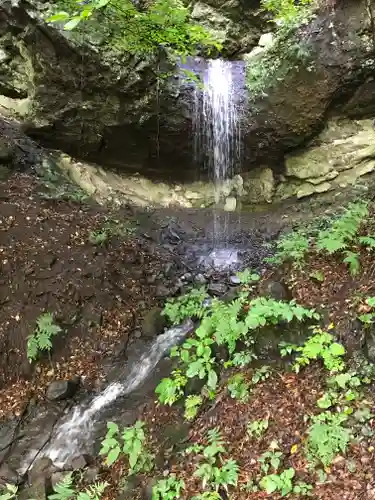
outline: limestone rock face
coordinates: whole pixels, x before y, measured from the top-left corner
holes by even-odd
[[[285,177],[284,182],[279,185],[276,194],[277,199],[285,199],[294,196],[301,198],[317,193],[321,193],[353,184],[361,177],[375,171],[375,130],[372,120],[336,120],[329,123],[325,129],[309,148],[289,155],[286,159]]]

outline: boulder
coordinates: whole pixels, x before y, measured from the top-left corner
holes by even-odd
[[[166,318],[162,314],[162,309],[158,307],[154,307],[149,311],[146,314],[143,320],[142,325],[142,332],[144,336],[149,337],[153,337],[163,333],[166,326]]]
[[[56,468],[53,464],[52,460],[47,457],[41,457],[34,462],[28,474],[28,482],[32,485],[36,485],[45,480],[50,479],[53,473],[56,472]]]
[[[51,401],[58,401],[70,398],[74,396],[78,389],[78,381],[74,380],[56,380],[51,382],[47,389],[46,394],[47,399]]]

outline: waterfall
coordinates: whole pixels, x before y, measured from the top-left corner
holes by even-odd
[[[150,375],[163,356],[175,345],[185,338],[194,328],[194,324],[190,319],[179,325],[168,330],[163,334],[158,336],[156,340],[135,364],[131,368],[129,373],[123,380],[111,384],[90,402],[85,404],[76,406],[66,417],[57,428],[52,438],[49,446],[42,454],[49,457],[58,467],[62,467],[71,459],[85,451],[91,435],[102,411],[113,403],[119,398],[130,394],[141,386]],[[31,452],[24,462],[22,470],[26,470],[33,462],[38,450]]]
[[[213,260],[227,260],[228,229],[228,213],[222,210],[234,211],[236,202],[236,198],[232,196],[232,187],[230,181],[240,169],[241,155],[241,135],[240,122],[237,111],[238,90],[235,86],[234,70],[235,66],[233,62],[217,59],[207,61],[207,65],[201,76],[203,87],[196,85],[194,93],[194,153],[196,162],[208,173],[214,183],[215,191],[215,205],[213,217]]]

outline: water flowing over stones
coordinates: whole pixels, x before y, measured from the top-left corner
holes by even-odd
[[[191,320],[187,320],[179,326],[171,328],[157,338],[151,346],[134,365],[124,379],[111,384],[88,404],[76,406],[56,429],[52,437],[50,445],[40,455],[38,447],[30,451],[21,468],[21,472],[27,470],[33,462],[36,456],[48,456],[56,466],[62,467],[76,456],[82,453],[90,440],[91,435],[102,411],[110,406],[119,398],[130,394],[141,386],[150,375],[158,363],[171,347],[177,344],[193,331],[194,325]]]

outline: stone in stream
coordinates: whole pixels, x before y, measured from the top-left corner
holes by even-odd
[[[158,307],[154,307],[149,311],[146,314],[143,320],[142,325],[142,332],[144,336],[149,337],[153,337],[163,333],[164,329],[166,326],[166,321],[165,316],[162,315],[162,309]]]
[[[91,458],[86,455],[82,455],[82,454],[73,458],[70,463],[69,466],[73,471],[78,470],[82,470],[86,468],[89,464]]]
[[[231,276],[230,275],[229,281],[231,285],[237,286],[241,284],[241,281],[239,277],[235,275]]]
[[[208,292],[213,295],[219,296],[225,294],[227,290],[227,286],[225,284],[219,283],[211,283],[208,288]]]
[[[51,382],[47,389],[46,394],[47,399],[51,401],[57,401],[70,398],[74,396],[77,391],[79,383],[75,380],[56,380]]]
[[[55,471],[57,470],[53,463],[51,459],[47,457],[42,457],[34,461],[32,467],[28,473],[28,481],[31,485],[39,483],[43,479],[50,478]]]

